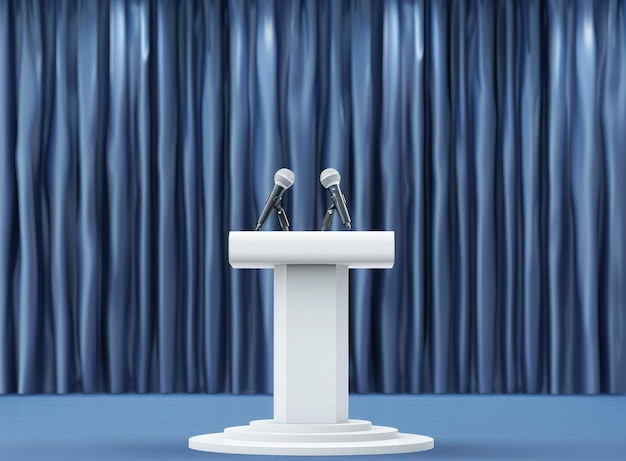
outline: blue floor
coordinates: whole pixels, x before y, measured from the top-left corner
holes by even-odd
[[[435,437],[435,449],[427,452],[399,455],[350,457],[356,461],[389,459],[396,460],[599,460],[626,461],[626,396],[466,396],[350,395],[350,418],[371,420],[374,424],[397,427],[401,431]],[[100,395],[94,396],[72,395],[68,396],[0,396],[0,461],[198,460],[215,461],[265,460],[270,457],[216,454],[192,451],[187,448],[188,436],[222,431],[224,427],[247,424],[250,420],[272,418],[272,396],[186,395]],[[319,457],[279,457],[283,460],[323,459]]]

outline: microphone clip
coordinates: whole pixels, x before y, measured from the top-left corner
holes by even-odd
[[[334,216],[336,209],[334,202],[327,210],[322,222],[321,231],[325,231],[329,230],[332,224]]]
[[[273,208],[276,212],[280,227],[282,231],[290,231],[290,224],[285,210],[282,206],[282,195],[279,195],[274,199],[273,204]],[[256,227],[254,231],[259,231],[263,225],[259,223]]]
[[[282,231],[289,231],[290,224],[288,218],[284,209],[282,206],[282,197],[278,197],[274,204],[274,208],[276,211],[277,217]]]

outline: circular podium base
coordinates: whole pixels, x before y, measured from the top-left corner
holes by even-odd
[[[276,455],[357,455],[407,453],[428,450],[434,448],[434,439],[426,436],[400,433],[394,427],[374,426],[368,421],[358,420],[350,420],[346,423],[330,424],[283,424],[275,423],[271,420],[256,420],[245,426],[228,427],[224,432],[194,436],[189,439],[189,448],[202,451],[237,454]]]

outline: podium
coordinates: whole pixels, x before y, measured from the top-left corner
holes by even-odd
[[[394,261],[394,232],[246,232],[229,233],[229,262],[234,269],[274,268],[274,419],[251,421],[249,425],[226,428],[222,433],[200,435],[189,438],[189,447],[196,450],[225,453],[280,455],[337,455],[382,454],[414,452],[433,448],[434,440],[428,436],[400,433],[396,428],[372,425],[370,421],[349,419],[348,412],[349,379],[348,346],[348,308],[349,304],[348,271],[352,268],[392,268]]]

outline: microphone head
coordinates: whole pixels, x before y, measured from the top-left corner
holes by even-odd
[[[290,188],[293,184],[295,180],[295,174],[290,170],[286,168],[281,168],[275,173],[274,180],[275,184],[285,189]]]
[[[338,171],[333,168],[327,168],[320,173],[320,181],[324,188],[327,188],[334,185],[339,185],[340,181],[340,175]]]

